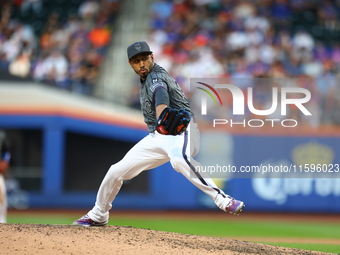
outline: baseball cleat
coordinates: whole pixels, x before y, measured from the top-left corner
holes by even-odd
[[[239,215],[239,214],[242,210],[243,206],[244,208],[245,206],[244,202],[238,200],[232,199],[226,207],[226,212],[229,212],[230,214]]]
[[[74,221],[72,225],[76,225],[88,227],[93,226],[102,226],[106,225],[108,221],[98,222],[95,221],[91,219],[88,215],[85,215],[83,216],[79,219],[75,221]]]

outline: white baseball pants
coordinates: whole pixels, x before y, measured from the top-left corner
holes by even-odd
[[[112,203],[119,191],[122,185],[124,180],[128,180],[133,178],[142,172],[142,171],[155,168],[169,161],[174,169],[182,174],[197,187],[211,197],[219,208],[225,211],[226,206],[230,201],[231,198],[216,186],[212,179],[195,175],[195,166],[200,166],[199,163],[192,158],[198,153],[200,136],[199,130],[196,123],[192,121],[189,126],[186,133],[176,136],[161,135],[157,131],[149,134],[128,151],[122,160],[110,167],[99,188],[96,199],[95,206],[88,212],[88,216],[95,221],[102,222],[108,220],[109,216],[109,211],[112,207]]]

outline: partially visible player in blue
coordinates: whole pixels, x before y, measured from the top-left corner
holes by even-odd
[[[7,199],[5,181],[5,177],[4,177],[8,169],[11,155],[9,148],[9,143],[3,130],[0,130],[0,223],[6,223],[7,209]]]
[[[140,100],[145,122],[148,127],[149,134],[128,151],[122,160],[111,166],[101,184],[99,189],[94,207],[84,216],[72,223],[76,225],[89,226],[102,226],[108,223],[109,211],[112,207],[112,203],[120,189],[124,180],[132,179],[143,171],[155,168],[169,161],[174,169],[182,174],[197,187],[212,198],[218,207],[224,211],[235,215],[239,214],[244,206],[244,202],[236,200],[225,193],[217,187],[211,178],[205,178],[195,171],[195,166],[200,166],[200,164],[192,158],[198,153],[199,147],[199,128],[192,117],[187,129],[183,134],[177,135],[166,135],[162,134],[157,131],[157,119],[165,108],[169,107],[173,109],[178,109],[183,108],[192,114],[190,110],[189,104],[177,82],[168,74],[166,70],[154,62],[154,56],[147,43],[143,41],[134,43],[127,48],[127,53],[130,66],[140,78]]]

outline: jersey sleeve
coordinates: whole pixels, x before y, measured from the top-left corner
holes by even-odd
[[[165,82],[157,78],[153,78],[152,81],[152,83],[150,87],[150,91],[153,93],[153,100],[155,107],[156,107],[161,104],[164,104],[169,105],[170,101],[169,97],[168,90],[167,86]]]
[[[168,91],[163,87],[160,87],[159,89],[155,91],[154,96],[155,107],[156,107],[161,104],[169,105],[170,102],[169,97]]]

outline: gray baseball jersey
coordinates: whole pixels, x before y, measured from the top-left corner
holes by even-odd
[[[156,101],[160,104],[166,104],[172,108],[177,109],[183,108],[188,111],[192,114],[189,103],[179,85],[172,76],[170,76],[166,70],[157,64],[155,63],[153,68],[144,81],[140,79],[140,98],[141,108],[144,116],[144,120],[148,127],[148,131],[152,132],[156,130]],[[159,95],[164,94],[164,88],[167,93],[168,97],[167,97],[156,100],[156,95],[159,94]]]

